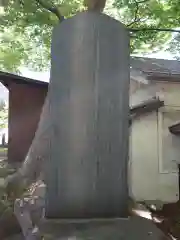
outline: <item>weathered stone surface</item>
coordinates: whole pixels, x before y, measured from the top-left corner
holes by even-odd
[[[47,239],[71,240],[110,240],[108,239],[117,240],[147,240],[149,239],[154,240],[163,240],[167,239],[165,235],[150,221],[143,218],[137,217],[132,217],[128,219],[114,219],[101,221],[95,220],[84,222],[83,221],[77,222],[71,222],[55,221],[51,220],[42,222],[41,228],[47,237]]]
[[[47,169],[47,191],[46,216],[53,218],[83,218],[106,217],[121,217],[127,214],[127,200],[128,196],[127,185],[127,176],[128,128],[129,95],[128,91],[129,87],[129,37],[127,31],[121,23],[105,15],[91,12],[85,12],[79,14],[72,18],[65,21],[55,28],[52,43],[52,62],[49,95],[53,133],[53,138],[51,139],[50,160]]]

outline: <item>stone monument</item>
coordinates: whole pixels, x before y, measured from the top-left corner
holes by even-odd
[[[70,19],[66,20],[54,29],[52,43],[52,60],[50,86],[46,103],[44,107],[44,113],[49,112],[44,123],[48,127],[48,117],[51,124],[51,131],[52,137],[49,138],[48,157],[46,168],[46,177],[47,189],[45,214],[46,218],[40,224],[41,231],[51,239],[68,240],[82,240],[86,239],[99,240],[120,240],[149,239],[158,240],[167,239],[159,229],[151,222],[139,217],[128,217],[128,210],[127,161],[129,130],[128,132],[129,118],[129,75],[130,70],[129,61],[129,39],[128,32],[121,23],[103,14],[92,12],[83,12]]]
[[[54,131],[54,136],[51,142],[50,158],[47,169],[47,176],[46,217],[55,218],[99,218],[122,217],[127,216],[127,201],[128,197],[127,178],[127,157],[128,141],[129,91],[129,37],[128,32],[121,23],[103,14],[92,12],[83,12],[70,19],[66,20],[54,29],[52,41],[52,60],[49,99],[51,108],[52,124]]]

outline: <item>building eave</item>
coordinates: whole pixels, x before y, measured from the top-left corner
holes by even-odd
[[[42,81],[29,78],[28,78],[14,74],[9,73],[0,71],[0,81],[4,86],[8,88],[10,83],[14,82],[18,84],[29,84],[35,86],[35,85],[39,87],[46,87],[47,89],[48,85],[48,82],[44,82]]]

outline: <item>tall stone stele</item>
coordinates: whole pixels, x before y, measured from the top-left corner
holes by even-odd
[[[103,218],[122,217],[127,215],[127,200],[128,196],[127,175],[128,131],[129,97],[129,38],[128,33],[124,26],[119,22],[103,14],[92,12],[83,12],[61,23],[54,29],[52,41],[52,60],[50,84],[48,95],[51,116],[52,136],[50,140],[50,144],[49,159],[46,174],[47,187],[46,204],[46,217],[51,218]]]

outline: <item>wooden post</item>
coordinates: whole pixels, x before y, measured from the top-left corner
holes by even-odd
[[[128,33],[123,25],[119,22],[103,14],[88,12],[83,12],[70,19],[66,20],[54,29],[52,44],[52,62],[49,95],[52,117],[52,124],[54,132],[54,136],[51,142],[50,160],[47,168],[47,176],[46,217],[51,218],[99,218],[124,217],[127,213],[127,200],[128,196],[127,177],[127,162],[128,140],[129,135],[128,128],[129,121],[128,117],[129,113],[129,38]]]

